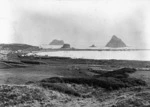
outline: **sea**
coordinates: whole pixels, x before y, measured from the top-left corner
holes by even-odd
[[[35,54],[39,56],[43,56],[58,57],[69,57],[75,59],[92,59],[99,60],[104,59],[109,60],[113,59],[120,60],[133,60],[146,61],[150,61],[150,50],[134,50],[126,51],[128,50],[124,51],[120,50],[112,51],[103,51],[105,50],[100,51],[78,50],[79,51],[73,50],[58,50],[56,51],[42,51],[34,53]],[[31,53],[30,54],[31,56]]]

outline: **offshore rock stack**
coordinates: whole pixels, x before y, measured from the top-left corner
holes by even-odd
[[[58,40],[56,39],[52,41],[49,45],[64,45],[64,41],[62,40]]]
[[[126,45],[121,39],[114,35],[113,35],[111,39],[106,45],[106,47],[116,48],[125,47],[126,47]]]

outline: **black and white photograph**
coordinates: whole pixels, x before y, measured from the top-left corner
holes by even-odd
[[[150,107],[150,0],[0,0],[0,107]]]

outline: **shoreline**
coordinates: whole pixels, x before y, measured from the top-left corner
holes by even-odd
[[[69,49],[65,48],[67,49],[43,49],[39,51],[47,51],[45,52],[50,51],[150,51],[150,49],[124,49],[122,48],[123,49],[119,48],[103,49]]]

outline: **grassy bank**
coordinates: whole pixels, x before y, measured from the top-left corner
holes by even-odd
[[[146,107],[146,104],[150,105],[149,103],[150,89],[146,82],[138,78],[129,75],[135,74],[138,68],[144,68],[149,67],[149,62],[128,61],[108,60],[95,60],[73,59],[52,58],[48,59],[40,59],[47,64],[29,64],[30,66],[23,68],[19,68],[3,69],[1,77],[9,77],[6,80],[7,85],[0,85],[0,106],[4,107],[15,106],[22,107],[26,106],[31,107],[79,107],[81,106],[86,107],[127,107],[130,105],[136,107]],[[26,84],[24,85],[14,85],[17,84]]]
[[[80,84],[84,84],[95,87],[99,87],[103,88],[107,90],[116,90],[122,88],[137,86],[145,86],[146,84],[143,80],[135,78],[133,78],[129,77],[129,73],[133,73],[137,71],[134,69],[128,68],[124,68],[122,69],[116,70],[108,72],[106,72],[100,75],[98,75],[95,77],[81,77],[83,78],[79,77],[54,77],[41,80],[40,83],[42,85],[45,87],[49,85],[49,83],[66,83],[73,84],[71,83]]]

